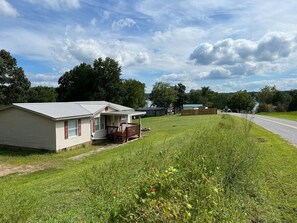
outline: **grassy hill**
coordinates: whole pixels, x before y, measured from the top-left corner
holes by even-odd
[[[289,112],[260,112],[259,115],[264,115],[273,117],[278,118],[286,119],[290,120],[297,121],[297,111],[293,111]]]
[[[5,150],[0,153],[1,164],[18,165],[36,165],[49,164],[47,169],[24,175],[13,174],[0,178],[0,222],[196,222],[297,222],[297,174],[296,170],[297,160],[297,149],[278,137],[257,126],[250,128],[247,122],[225,115],[215,116],[168,116],[143,119],[143,125],[152,129],[140,140],[75,161],[66,158],[85,151],[91,151],[93,147],[57,154],[16,153]]]

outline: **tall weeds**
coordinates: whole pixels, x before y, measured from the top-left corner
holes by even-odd
[[[222,120],[215,126],[203,129],[198,129],[194,132],[188,132],[177,138],[164,141],[159,148],[143,145],[142,149],[136,154],[130,154],[110,164],[103,166],[95,166],[84,174],[86,188],[89,193],[90,201],[95,208],[90,211],[95,215],[99,221],[120,222],[241,222],[250,221],[254,218],[251,213],[250,203],[257,194],[257,184],[253,177],[257,167],[258,151],[254,141],[249,139],[246,129],[239,130],[231,116],[223,116]]]

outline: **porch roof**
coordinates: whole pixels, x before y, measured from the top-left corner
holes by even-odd
[[[118,116],[127,116],[125,115],[132,116],[142,116],[146,114],[146,112],[132,111],[116,111],[112,112],[106,112],[101,115],[113,116],[111,115]]]

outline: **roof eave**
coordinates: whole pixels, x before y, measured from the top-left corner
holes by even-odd
[[[93,114],[88,114],[90,115],[83,115],[75,116],[61,117],[57,118],[53,118],[53,120],[58,121],[67,120],[76,119],[85,118],[89,118],[93,117]]]

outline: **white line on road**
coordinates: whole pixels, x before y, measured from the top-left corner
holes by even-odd
[[[271,122],[281,125],[296,129],[297,129],[297,127],[290,125],[275,121],[263,118],[260,118],[258,115],[257,118]]]

